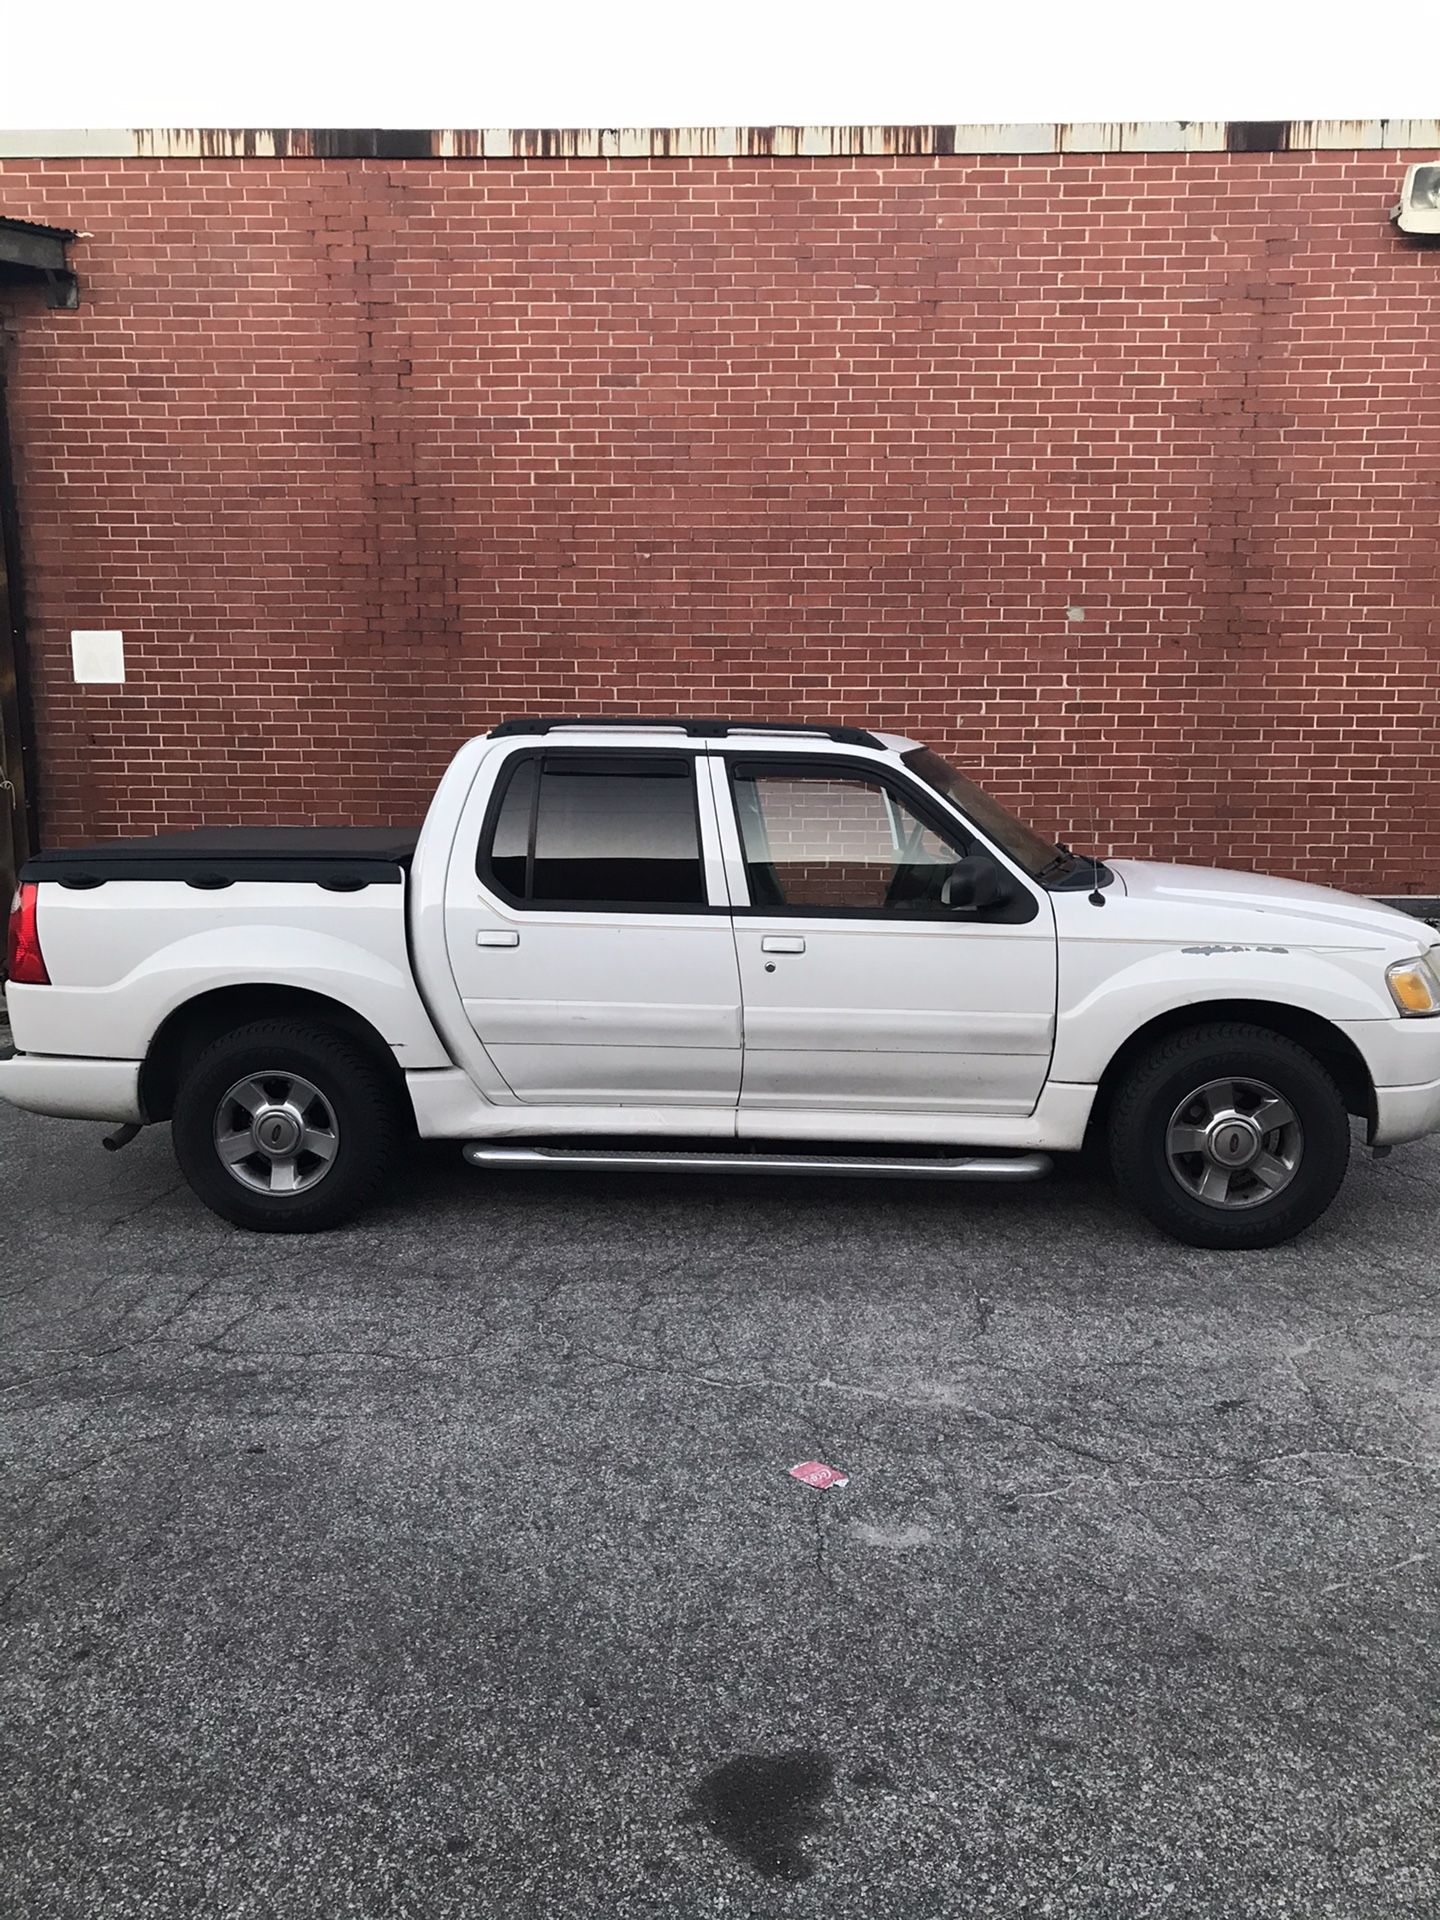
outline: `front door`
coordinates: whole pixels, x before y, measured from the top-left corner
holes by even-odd
[[[462,827],[446,886],[446,934],[451,966],[469,1020],[505,1085],[524,1103],[736,1107],[741,1061],[739,976],[709,782],[698,783],[694,751],[549,747],[512,750],[469,832]]]
[[[947,875],[961,856],[988,849],[921,790],[861,762],[728,756],[728,776],[717,775],[717,802],[730,796],[733,864],[738,851],[749,905],[737,906],[735,922],[746,1028],[741,1109],[1023,1114],[1034,1108],[1046,1077],[1053,1041],[1056,998],[1056,933],[1048,896],[1015,875],[1006,905],[977,911],[948,905]]]

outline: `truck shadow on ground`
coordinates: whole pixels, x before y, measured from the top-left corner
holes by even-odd
[[[369,1216],[371,1224],[395,1224],[416,1214],[476,1217],[477,1210],[509,1217],[517,1208],[539,1229],[545,1222],[568,1220],[578,1211],[598,1221],[650,1220],[669,1215],[742,1227],[764,1220],[826,1233],[866,1223],[908,1233],[935,1233],[969,1245],[979,1238],[1002,1244],[1029,1238],[1039,1250],[1062,1233],[1065,1250],[1084,1254],[1163,1248],[1176,1257],[1227,1260],[1248,1257],[1179,1246],[1129,1207],[1102,1155],[1056,1155],[1050,1173],[1033,1181],[968,1181],[784,1174],[498,1170],[470,1168],[452,1142],[420,1144],[396,1189]],[[1345,1186],[1327,1214],[1291,1246],[1320,1246],[1337,1232],[1371,1232],[1381,1216],[1413,1208],[1417,1233],[1428,1216],[1433,1178],[1407,1178],[1400,1161],[1379,1163],[1357,1150]]]

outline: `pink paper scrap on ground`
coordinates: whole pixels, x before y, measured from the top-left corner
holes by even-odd
[[[848,1483],[848,1475],[838,1470],[817,1461],[804,1461],[788,1470],[791,1476],[815,1489],[824,1490],[834,1487],[845,1487]]]

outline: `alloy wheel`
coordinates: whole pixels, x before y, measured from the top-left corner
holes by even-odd
[[[339,1128],[333,1108],[314,1083],[289,1071],[256,1072],[233,1084],[218,1104],[213,1127],[216,1152],[232,1178],[252,1191],[280,1195],[298,1194],[314,1188],[330,1171],[339,1148]]]
[[[1303,1128],[1291,1103],[1265,1082],[1237,1076],[1208,1082],[1189,1093],[1174,1110],[1165,1132],[1165,1151],[1170,1170],[1182,1189],[1206,1205],[1227,1211],[1258,1206],[1287,1188],[1298,1171],[1304,1148]]]

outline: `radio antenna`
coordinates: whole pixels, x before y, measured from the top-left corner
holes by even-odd
[[[1103,908],[1107,904],[1101,888],[1102,865],[1094,848],[1098,824],[1096,773],[1094,762],[1087,755],[1086,768],[1087,809],[1089,816],[1087,837],[1090,847],[1088,855],[1092,870],[1092,887],[1087,897],[1090,904]],[[1067,622],[1074,626],[1082,625],[1087,614],[1084,606],[1072,605],[1065,609]],[[1083,683],[1083,676],[1077,676],[1077,692]]]

